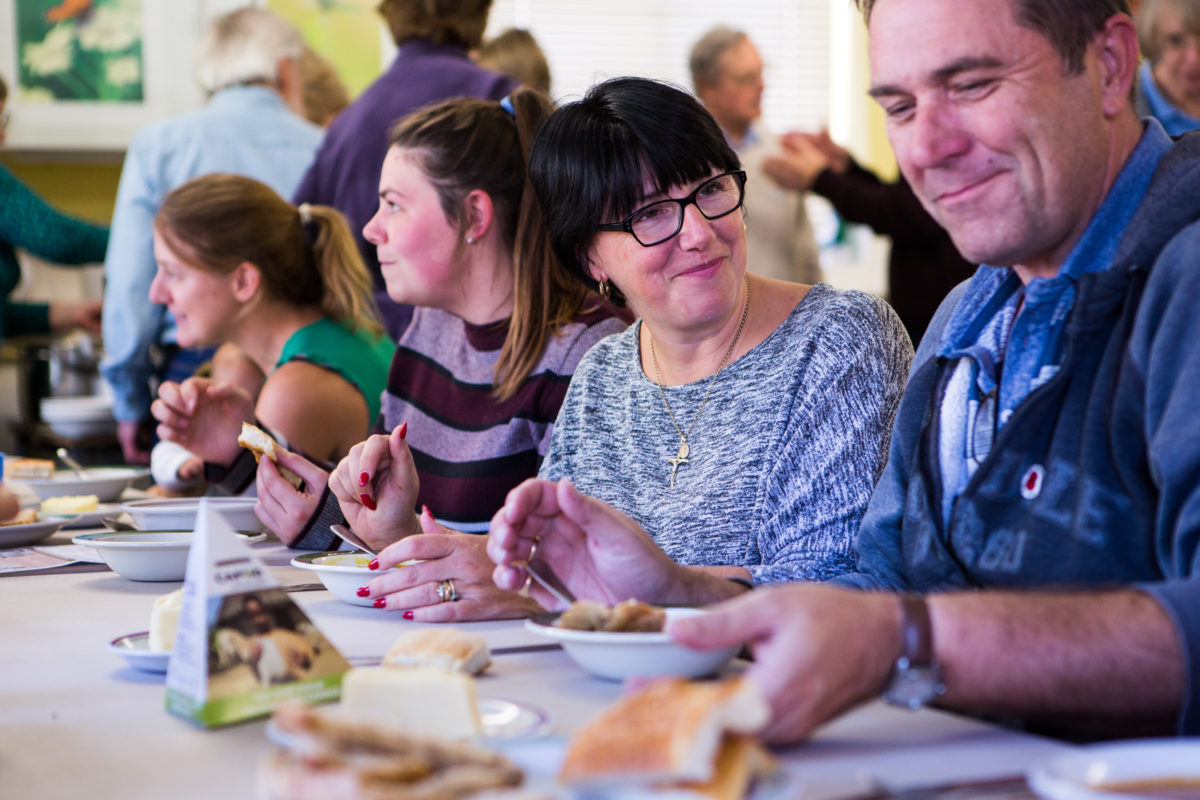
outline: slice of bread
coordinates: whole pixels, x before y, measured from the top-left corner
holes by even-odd
[[[382,663],[384,667],[425,667],[475,675],[482,673],[490,664],[490,652],[486,639],[479,635],[465,632],[452,628],[425,628],[406,632],[395,641],[384,656]]]
[[[23,509],[14,517],[6,521],[0,522],[0,526],[13,526],[33,523],[37,521],[37,509],[27,508],[29,509]]]
[[[277,464],[280,474],[293,486],[298,487],[303,483],[302,479],[286,467],[278,466],[277,451],[280,449],[274,439],[261,429],[244,421],[237,441],[239,445],[248,449],[254,454],[256,463],[261,463],[261,458],[265,457]]]
[[[627,785],[649,786],[683,783],[703,784],[713,781],[718,757],[726,734],[754,734],[767,724],[770,711],[755,685],[742,678],[711,682],[701,682],[670,679],[655,682],[623,698],[575,734],[570,743],[559,775],[562,782],[604,787]]]
[[[4,480],[46,480],[52,478],[54,470],[54,464],[53,460],[31,458],[9,457],[4,459]]]

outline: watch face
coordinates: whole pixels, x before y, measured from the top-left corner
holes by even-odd
[[[940,679],[940,671],[936,665],[916,666],[907,663],[907,659],[901,659],[902,663],[898,663],[891,682],[883,695],[883,699],[888,703],[909,709],[916,710],[926,705],[938,696],[944,693],[945,688]]]

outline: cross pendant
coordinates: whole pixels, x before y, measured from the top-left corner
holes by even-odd
[[[669,484],[669,488],[673,489],[679,465],[688,464],[688,457],[690,454],[690,449],[685,437],[681,437],[681,442],[677,452],[676,456],[667,459],[667,462],[672,465],[672,470]]]

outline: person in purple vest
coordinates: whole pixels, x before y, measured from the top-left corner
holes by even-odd
[[[353,229],[364,262],[374,277],[376,298],[386,329],[397,340],[411,319],[412,307],[389,298],[374,246],[360,233],[376,211],[379,174],[389,147],[388,132],[401,118],[425,105],[457,97],[475,97],[499,100],[517,86],[516,80],[478,66],[468,56],[468,50],[480,47],[492,0],[442,0],[436,4],[411,0],[382,0],[378,7],[400,51],[390,67],[332,122],[313,162],[294,194],[294,203],[327,204],[344,213]]]

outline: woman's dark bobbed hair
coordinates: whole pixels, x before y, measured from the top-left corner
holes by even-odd
[[[670,187],[702,179],[715,172],[740,169],[740,160],[707,110],[688,92],[666,83],[643,78],[624,77],[607,80],[591,88],[583,99],[563,106],[546,121],[532,147],[529,167],[532,186],[543,212],[554,251],[563,265],[590,287],[598,285],[587,272],[588,253],[599,224],[621,220],[642,205],[647,181],[655,193],[667,191]]]

